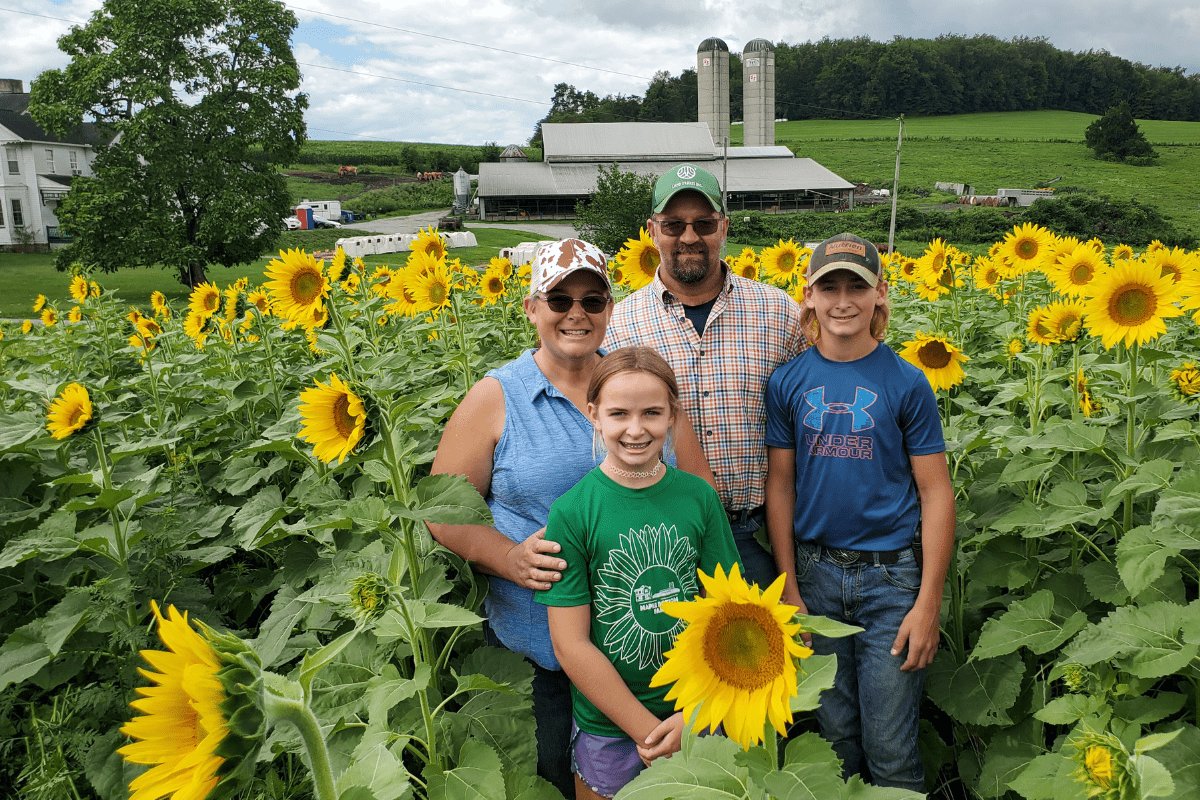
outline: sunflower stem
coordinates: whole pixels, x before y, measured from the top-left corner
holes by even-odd
[[[314,796],[317,800],[338,800],[336,792],[327,744],[320,730],[319,724],[313,712],[301,697],[282,696],[269,688],[264,694],[264,711],[271,722],[287,722],[294,726],[300,734],[308,767],[313,778]]]
[[[361,383],[355,369],[354,360],[346,336],[344,322],[337,310],[331,296],[327,305],[329,317],[333,322],[337,335],[337,339],[340,345],[347,373],[355,384]]]
[[[108,509],[114,532],[114,544],[118,561],[122,568],[127,568],[127,548],[119,514],[116,505]],[[102,475],[103,489],[108,492],[112,487],[111,470],[108,461],[101,431],[97,422],[94,432],[94,442],[98,460]]]
[[[1126,405],[1126,460],[1124,478],[1128,480],[1133,470],[1133,460],[1135,448],[1136,419],[1135,415],[1137,402],[1134,392],[1137,384],[1139,346],[1136,340],[1133,345],[1127,349],[1129,360],[1129,381],[1126,394],[1127,398]],[[1133,510],[1134,494],[1133,489],[1125,490],[1123,501],[1124,510],[1123,521],[1123,532],[1128,533],[1133,527]]]
[[[276,364],[270,339],[270,332],[261,311],[256,306],[254,311],[267,357],[268,373],[273,393],[277,414],[282,411],[283,405],[276,373]]]
[[[452,292],[451,299],[457,329],[464,376],[464,395],[474,383],[472,370],[470,364],[470,356],[467,345],[464,320],[461,313],[458,294]]]

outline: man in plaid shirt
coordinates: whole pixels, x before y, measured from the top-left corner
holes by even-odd
[[[723,212],[719,183],[709,171],[687,163],[665,172],[655,183],[652,215],[645,225],[660,254],[660,264],[653,282],[615,305],[604,346],[608,350],[630,345],[653,346],[671,365],[679,379],[680,397],[716,478],[718,492],[727,511],[747,579],[765,588],[777,575],[773,559],[754,536],[765,524],[763,513],[766,471],[765,424],[765,388],[772,371],[808,347],[800,329],[800,306],[782,290],[735,275],[719,257],[730,224]]]

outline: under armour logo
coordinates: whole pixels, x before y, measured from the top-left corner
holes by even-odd
[[[851,404],[842,402],[826,403],[824,399],[825,387],[820,387],[804,393],[804,399],[812,410],[805,416],[804,426],[818,430],[823,430],[823,418],[825,414],[852,414],[852,433],[873,428],[874,422],[867,410],[879,398],[876,394],[862,387],[856,387],[855,401]]]
[[[691,179],[695,177],[696,173],[696,167],[689,165],[683,165],[677,171],[677,177],[681,179]]]

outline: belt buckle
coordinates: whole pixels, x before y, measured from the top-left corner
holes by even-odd
[[[860,562],[860,555],[858,551],[836,548],[825,547],[824,552],[829,556],[829,560],[838,565],[843,566],[849,566]]]

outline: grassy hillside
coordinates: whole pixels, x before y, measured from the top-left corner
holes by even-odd
[[[1044,111],[964,115],[906,119],[900,178],[902,191],[917,188],[932,190],[937,181],[972,184],[979,194],[993,193],[999,188],[1026,188],[1061,175],[1055,187],[1072,187],[1155,205],[1178,226],[1200,232],[1200,186],[1194,178],[1200,174],[1200,122],[1139,121],[1139,125],[1161,155],[1154,167],[1136,167],[1096,160],[1083,142],[1085,128],[1096,116],[1069,112]],[[789,147],[799,156],[812,158],[849,181],[870,183],[874,187],[891,187],[896,153],[897,122],[893,120],[832,121],[814,120],[776,123],[776,142]],[[733,126],[730,137],[739,144],[742,126]]]

